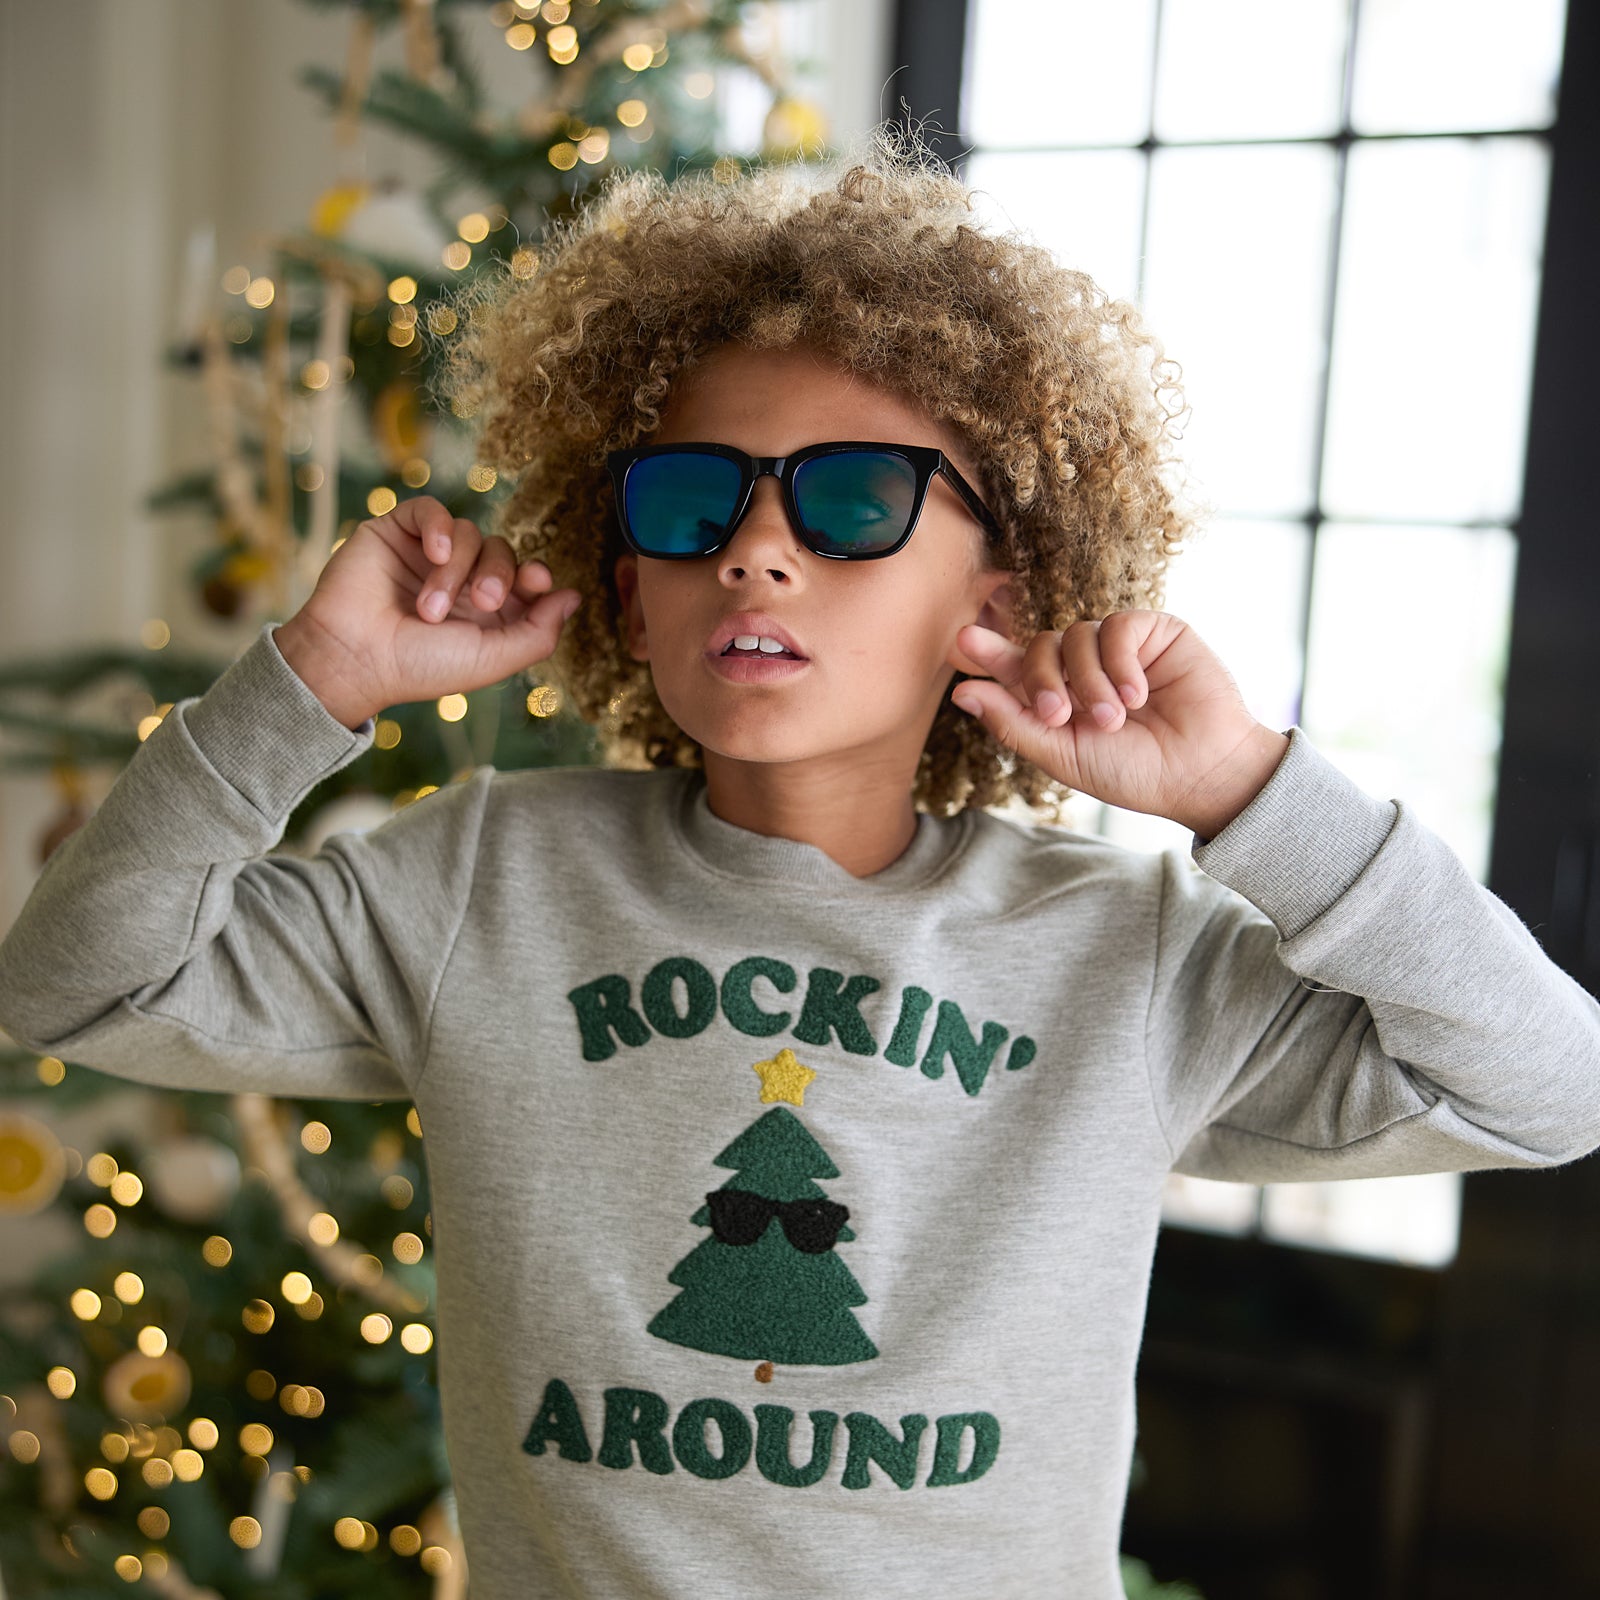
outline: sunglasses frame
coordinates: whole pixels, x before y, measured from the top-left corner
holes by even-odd
[[[727,547],[748,511],[757,479],[768,474],[778,478],[791,527],[807,549],[820,558],[845,561],[883,559],[896,553],[907,544],[919,521],[929,487],[936,476],[944,476],[973,515],[994,536],[1000,536],[1000,526],[981,498],[941,449],[929,446],[858,440],[822,442],[806,446],[783,457],[754,457],[735,447],[705,440],[640,445],[608,452],[606,460],[614,491],[618,525],[625,545],[636,554],[655,560],[703,559]],[[905,532],[892,546],[869,552],[838,552],[817,549],[803,526],[793,491],[793,479],[800,465],[833,453],[871,451],[900,456],[914,468],[915,480],[911,512]],[[734,510],[718,539],[705,550],[659,554],[643,549],[634,537],[626,515],[626,479],[632,465],[643,458],[670,453],[713,454],[733,462],[741,472],[740,487]]]

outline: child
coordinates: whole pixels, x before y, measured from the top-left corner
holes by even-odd
[[[963,1596],[1112,1600],[1135,1423],[1134,1372],[1167,1172],[1255,1183],[1567,1163],[1600,1145],[1600,1009],[1403,802],[1369,798],[1305,739],[1258,725],[1219,659],[1160,603],[1162,567],[1192,523],[1174,484],[1157,346],[1135,312],[1031,245],[975,227],[963,185],[881,128],[848,170],[619,180],[464,319],[446,391],[482,428],[481,458],[518,479],[496,536],[421,496],[359,526],[299,614],[261,634],[206,694],[173,707],[90,822],[55,853],[0,953],[0,1018],[20,1042],[147,1083],[313,1097],[412,1097],[426,1129],[437,1256],[440,1384],[474,1600]],[[364,835],[335,835],[312,860],[270,853],[299,799],[369,746],[380,709],[493,683],[547,658],[613,749],[616,770],[475,771]],[[993,813],[1000,801],[1050,804],[1066,787],[1192,828],[1191,862]]]

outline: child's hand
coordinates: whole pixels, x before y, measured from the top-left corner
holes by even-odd
[[[422,495],[402,502],[386,515],[364,521],[328,561],[310,598],[296,615],[275,630],[274,639],[287,662],[339,719],[352,727],[387,707],[495,684],[554,653],[561,627],[582,601],[576,589],[548,592],[552,575],[541,562],[516,563],[509,543],[498,535],[485,539],[471,521],[453,517],[439,500]],[[432,615],[428,602],[443,600],[438,619]]]
[[[961,709],[974,713],[998,740],[1069,787],[1120,808],[1169,817],[1209,841],[1260,791],[1288,748],[1288,738],[1255,721],[1225,666],[1184,621],[1163,611],[1131,610],[1075,623],[1064,632],[1039,632],[1025,648],[975,623],[959,630],[948,664],[991,681],[961,683],[952,697]],[[1102,705],[1112,712],[1103,723],[1092,711]]]

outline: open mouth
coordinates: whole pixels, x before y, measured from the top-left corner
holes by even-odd
[[[748,636],[738,636],[731,640],[721,653],[724,657],[731,656],[754,658],[800,660],[805,658],[786,648],[775,639],[752,635]]]

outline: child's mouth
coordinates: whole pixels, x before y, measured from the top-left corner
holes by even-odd
[[[772,639],[752,635],[748,636],[738,636],[731,640],[721,653],[725,657],[735,657],[798,660],[804,659]]]

